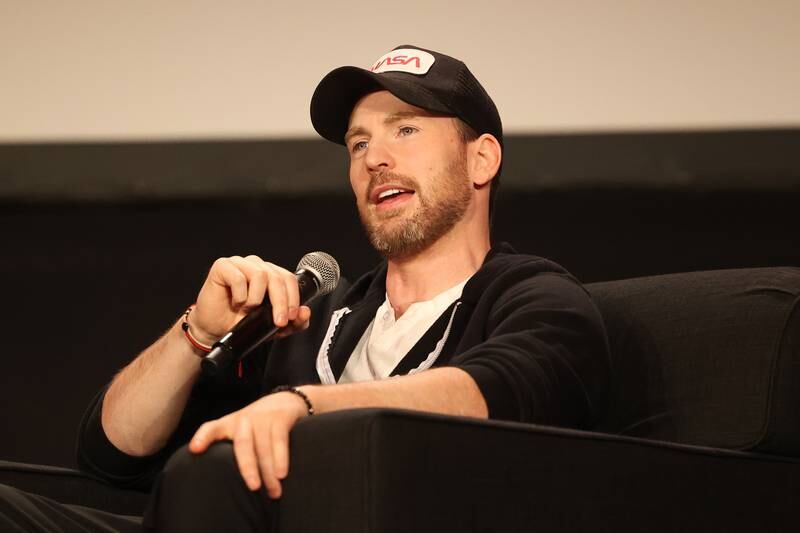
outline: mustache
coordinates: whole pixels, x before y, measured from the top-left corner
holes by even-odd
[[[366,193],[366,198],[368,201],[371,197],[374,189],[385,184],[390,183],[398,185],[404,188],[410,189],[417,191],[418,187],[417,182],[412,178],[408,176],[391,172],[383,172],[372,176],[368,185]]]

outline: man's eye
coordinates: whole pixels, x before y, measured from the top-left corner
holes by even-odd
[[[399,134],[403,136],[413,134],[416,130],[417,129],[409,126],[404,126],[406,127],[401,127],[399,130]]]
[[[353,144],[352,149],[353,152],[360,151],[366,148],[368,142],[364,141],[360,141]]]

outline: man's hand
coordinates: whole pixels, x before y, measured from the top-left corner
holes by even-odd
[[[283,268],[264,261],[256,255],[244,257],[236,256],[217,259],[212,266],[198,296],[196,308],[189,317],[191,332],[200,342],[211,345],[227,332],[254,308],[262,304],[266,296],[272,307],[274,325],[282,329],[278,335],[285,336],[293,332],[305,329],[308,325],[311,313],[309,307],[300,305],[298,283],[295,274]]]
[[[184,337],[180,321],[176,321],[167,333],[145,350],[115,378],[104,396],[101,415],[101,424],[106,435],[115,447],[132,456],[148,456],[163,448],[176,428],[201,370],[199,352]],[[312,311],[306,306],[300,306],[297,278],[293,273],[252,255],[245,258],[238,256],[218,259],[213,265],[198,295],[197,304],[188,317],[189,329],[192,336],[203,344],[212,345],[255,307],[268,298],[272,305],[273,322],[279,329],[277,336],[282,337],[306,328]]]
[[[258,490],[263,482],[271,498],[281,497],[281,481],[289,474],[289,433],[297,421],[309,412],[304,400],[292,392],[281,392],[266,396],[240,410],[201,426],[190,441],[189,451],[202,454],[214,441],[232,440],[238,467],[247,486],[252,490]],[[488,418],[488,407],[477,385],[467,372],[453,367],[431,369],[412,375],[396,377],[390,379],[333,385],[304,385],[301,389],[309,398],[317,414],[355,408],[378,407],[410,409],[450,415]]]
[[[263,480],[270,498],[279,498],[281,494],[281,480],[287,476],[289,468],[289,433],[297,420],[307,415],[307,407],[301,398],[291,393],[283,392],[266,396],[242,409],[226,416],[204,424],[199,428],[190,442],[189,448],[192,453],[203,453],[214,442],[221,440],[231,440],[240,472],[248,487],[253,491],[258,490]]]

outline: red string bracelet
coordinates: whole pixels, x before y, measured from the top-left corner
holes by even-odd
[[[189,327],[188,317],[194,307],[190,306],[186,311],[183,316],[183,321],[181,326],[187,339],[192,345],[192,346],[205,353],[210,353],[214,347],[203,344],[196,340],[191,333]]]

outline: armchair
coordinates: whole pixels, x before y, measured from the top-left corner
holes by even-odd
[[[443,416],[417,412],[380,409],[343,411],[301,420],[292,433],[291,469],[279,507],[281,532],[324,531],[594,531],[723,531],[728,530],[795,531],[800,523],[800,268],[755,268],[672,274],[587,285],[607,324],[612,354],[612,384],[603,418],[589,431]],[[141,513],[147,496],[111,488],[87,475],[68,470],[0,462],[0,481],[65,502],[99,506],[115,512]]]

